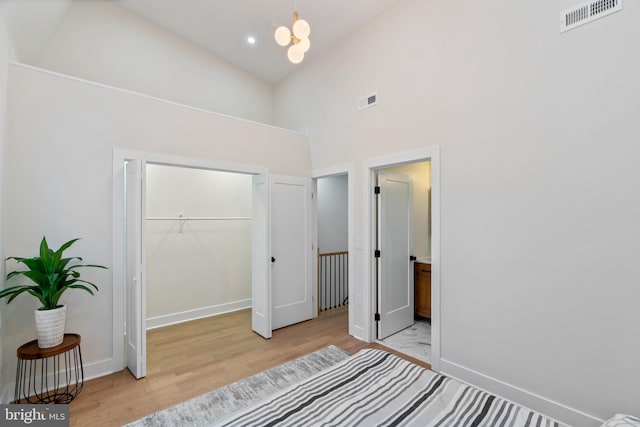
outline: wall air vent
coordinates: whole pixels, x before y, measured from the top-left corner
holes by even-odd
[[[362,98],[358,101],[358,111],[377,105],[378,101],[376,92]]]
[[[570,9],[566,10],[561,13],[561,32],[569,30],[621,10],[622,8],[622,0],[598,0],[586,3],[585,3]]]

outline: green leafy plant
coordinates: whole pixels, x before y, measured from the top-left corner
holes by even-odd
[[[7,275],[7,280],[17,276],[23,276],[31,280],[36,285],[20,285],[9,287],[0,291],[0,298],[8,297],[7,303],[11,303],[17,296],[25,292],[29,293],[39,299],[43,306],[40,310],[51,310],[59,307],[58,302],[63,293],[69,289],[82,289],[94,296],[92,288],[98,291],[98,287],[93,283],[80,279],[80,273],[75,269],[87,267],[107,268],[101,265],[85,264],[70,264],[75,261],[82,262],[82,257],[63,258],[63,252],[80,239],[74,239],[64,243],[56,252],[49,248],[45,237],[43,237],[40,246],[39,256],[31,258],[11,257],[6,259],[12,259],[26,266],[28,270],[14,271]]]

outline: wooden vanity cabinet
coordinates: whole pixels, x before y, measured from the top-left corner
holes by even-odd
[[[431,318],[431,264],[416,262],[414,264],[414,276],[415,308],[415,315],[428,318]]]

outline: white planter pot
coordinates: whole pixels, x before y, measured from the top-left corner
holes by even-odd
[[[35,310],[35,317],[38,346],[41,348],[45,348],[54,347],[62,343],[64,338],[64,334],[66,317],[66,307],[64,305],[56,309],[50,310]]]

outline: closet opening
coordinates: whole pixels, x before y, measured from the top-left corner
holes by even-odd
[[[147,330],[153,329],[251,307],[252,180],[251,175],[238,173],[155,164],[146,164],[146,213],[144,223],[144,239],[146,270],[146,286]]]
[[[145,214],[143,236],[145,267],[147,346],[148,367],[162,369],[163,359],[180,357],[186,347],[190,353],[200,347],[205,350],[208,342],[219,339],[220,330],[232,327],[218,315],[245,309],[250,319],[252,268],[252,175],[232,172],[157,164],[147,164],[145,174]],[[175,346],[175,342],[186,339],[192,341],[186,345]],[[245,327],[251,329],[250,321]]]
[[[162,367],[166,361],[173,367],[171,360],[184,360],[194,353],[211,353],[208,348],[226,336],[221,331],[252,330],[252,263],[255,231],[253,203],[255,173],[218,170],[213,168],[124,158],[122,208],[124,212],[122,243],[124,254],[122,267],[124,286],[121,314],[124,319],[124,364],[137,379],[153,374],[165,374]],[[229,323],[230,316],[220,316],[232,312],[238,312],[233,318],[234,325]],[[116,232],[113,242],[118,246],[119,238]],[[116,309],[121,305],[114,299]]]
[[[348,256],[354,253],[354,235],[352,167],[334,168],[317,173],[313,179],[268,174],[268,170],[250,165],[225,164],[157,154],[114,150],[114,278],[114,309],[113,323],[114,371],[126,367],[138,378],[159,373],[152,365],[154,352],[159,349],[172,348],[172,353],[162,357],[183,360],[192,359],[194,353],[180,354],[190,348],[198,354],[212,354],[203,345],[210,340],[199,335],[191,342],[191,332],[208,334],[216,327],[193,326],[210,319],[233,322],[222,327],[225,336],[214,342],[218,349],[231,345],[246,346],[243,342],[229,342],[229,337],[251,331],[269,339],[272,330],[317,316],[318,303],[317,238],[317,209],[314,188],[318,179],[334,175],[348,176],[347,226],[342,230],[348,237]],[[351,335],[361,332],[349,303],[358,304],[358,294],[352,302],[354,269],[350,259],[335,272],[346,271],[347,282],[327,297],[344,305],[334,308],[325,307],[327,315],[342,309]],[[189,334],[178,333],[147,346],[147,335],[181,326],[189,328]],[[297,309],[288,318],[282,309]],[[288,301],[292,298],[303,305],[299,308]],[[215,175],[216,181],[211,184],[209,175]],[[345,201],[336,202],[344,208]]]

